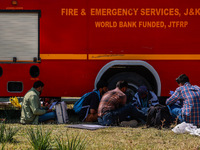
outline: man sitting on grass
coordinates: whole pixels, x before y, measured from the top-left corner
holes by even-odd
[[[159,102],[158,98],[155,93],[149,90],[148,90],[146,86],[141,86],[139,87],[137,92],[133,98],[133,102],[136,107],[145,113],[146,116],[148,113],[148,111],[151,106],[155,106],[155,105],[159,104]]]
[[[108,126],[112,125],[116,125],[120,122],[124,121],[128,118],[126,117],[129,116],[132,118],[134,118],[138,117],[144,120],[145,122],[146,118],[145,115],[135,107],[133,103],[130,103],[126,105],[125,106],[127,98],[125,94],[126,91],[128,87],[128,83],[125,81],[118,81],[114,90],[109,91],[103,95],[103,96],[100,102],[98,110],[98,121],[100,125]],[[132,123],[131,120],[130,123]]]
[[[97,88],[96,90],[92,92],[86,97],[85,98],[83,102],[82,107],[79,113],[78,112],[79,116],[79,120],[85,122],[96,122],[97,120],[98,114],[97,114],[99,103],[101,99],[102,95],[108,91],[107,86],[107,82],[106,82],[102,80],[100,80],[97,84]]]
[[[39,97],[42,92],[44,87],[44,83],[40,81],[36,81],[33,85],[33,88],[32,88],[25,94],[22,105],[21,114],[20,122],[23,124],[36,124],[47,121],[48,120],[55,119],[56,117],[56,116],[55,112],[52,112],[52,109],[45,110],[41,108],[41,104],[39,98]]]
[[[184,122],[191,123],[199,127],[200,127],[200,87],[199,87],[195,85],[191,85],[189,82],[189,78],[184,74],[181,74],[176,80],[179,86],[175,91],[170,98],[167,99],[166,104],[168,106],[173,117],[178,117],[178,121],[181,122],[186,121]],[[179,100],[183,101],[183,106],[181,107],[180,105],[176,105],[176,102]]]

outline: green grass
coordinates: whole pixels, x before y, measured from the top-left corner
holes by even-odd
[[[19,129],[20,128],[14,127],[12,127],[7,125],[3,123],[1,123],[0,126],[0,143],[12,142],[16,142],[15,141],[13,138],[17,133]]]
[[[46,130],[41,127],[42,126],[37,126],[36,129],[32,128],[30,128],[27,130],[28,140],[29,142],[32,146],[34,150],[46,150],[50,149],[52,141],[50,136],[52,131],[48,129],[49,130],[43,131]]]
[[[87,140],[85,136],[85,138],[83,138],[78,134],[75,135],[73,134],[69,136],[67,132],[66,131],[65,137],[67,137],[67,142],[66,139],[65,139],[63,134],[56,137],[55,140],[56,149],[59,150],[83,150],[86,148],[86,144],[90,141],[85,141]]]
[[[18,127],[14,127],[8,126],[4,123],[2,122],[0,125],[0,136],[1,150],[4,150],[7,143],[16,142],[13,137],[16,135],[19,129]]]
[[[167,149],[176,150],[200,150],[200,137],[187,134],[177,134],[173,133],[170,129],[165,129],[159,130],[154,128],[136,127],[138,128],[118,127],[114,127],[96,130],[93,131],[80,129],[67,128],[66,125],[31,125],[31,128],[36,128],[41,127],[45,131],[52,131],[51,135],[51,139],[55,139],[61,135],[60,142],[65,141],[64,145],[69,141],[73,140],[78,135],[77,140],[79,137],[82,142],[85,138],[86,145],[85,143],[85,149],[90,150],[100,150],[105,149],[112,150],[123,150],[125,149],[130,150],[134,149],[138,150],[150,150],[148,149],[157,150],[169,150]],[[12,143],[8,143],[5,145],[5,149],[13,150],[18,149],[33,149],[29,142],[27,132],[30,127],[29,125],[11,124],[7,124],[7,126],[20,128],[19,132],[13,138],[18,142]],[[56,145],[54,142],[53,149],[55,149]]]

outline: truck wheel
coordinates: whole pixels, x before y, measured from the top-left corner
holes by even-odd
[[[129,102],[135,94],[137,92],[137,88],[142,85],[148,86],[146,87],[150,90],[152,90],[152,89],[148,81],[143,77],[136,73],[130,72],[121,72],[123,73],[119,73],[111,77],[108,81],[108,89],[110,90],[115,88],[116,87],[116,83],[121,80],[124,80],[128,82],[128,88],[126,93],[127,97],[127,102]]]

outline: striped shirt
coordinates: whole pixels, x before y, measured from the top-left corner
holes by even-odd
[[[101,117],[105,115],[107,113],[118,109],[126,104],[126,96],[119,88],[115,88],[114,90],[109,91],[104,94],[100,102],[98,110],[98,116]]]
[[[192,86],[189,82],[187,82],[182,86],[178,87],[174,93],[171,97],[167,99],[166,104],[167,105],[173,104],[177,102],[180,98],[181,99],[183,100],[182,115],[185,121],[194,125],[200,126],[200,87],[196,86],[197,85]]]

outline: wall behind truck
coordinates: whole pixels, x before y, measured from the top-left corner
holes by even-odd
[[[198,78],[199,55],[200,39],[199,35],[200,31],[199,26],[200,15],[199,10],[196,6],[200,6],[199,0],[189,1],[175,1],[171,0],[165,1],[151,0],[140,1],[132,0],[117,1],[111,0],[92,1],[86,0],[76,0],[72,1],[66,0],[60,0],[56,1],[50,0],[46,1],[32,0],[27,1],[23,0],[18,0],[16,5],[12,5],[11,1],[0,1],[0,10],[41,10],[41,15],[39,25],[39,53],[41,58],[41,62],[22,63],[16,62],[5,63],[5,62],[0,63],[3,73],[0,77],[0,96],[22,96],[31,88],[33,83],[38,80],[42,80],[45,84],[45,88],[42,96],[54,97],[69,96],[80,96],[94,88],[94,83],[99,71],[108,63],[114,60],[142,60],[148,63],[155,69],[159,76],[161,81],[161,96],[168,96],[169,90],[174,90],[177,86],[175,80],[176,77],[183,73],[187,74],[191,80],[191,83],[200,85]],[[7,92],[7,84],[10,81],[19,81],[23,83],[23,91],[19,92]],[[40,71],[38,77],[31,77],[30,72],[30,67],[37,65]],[[129,14],[123,14],[123,10],[129,10]],[[188,9],[190,13],[187,15]]]

